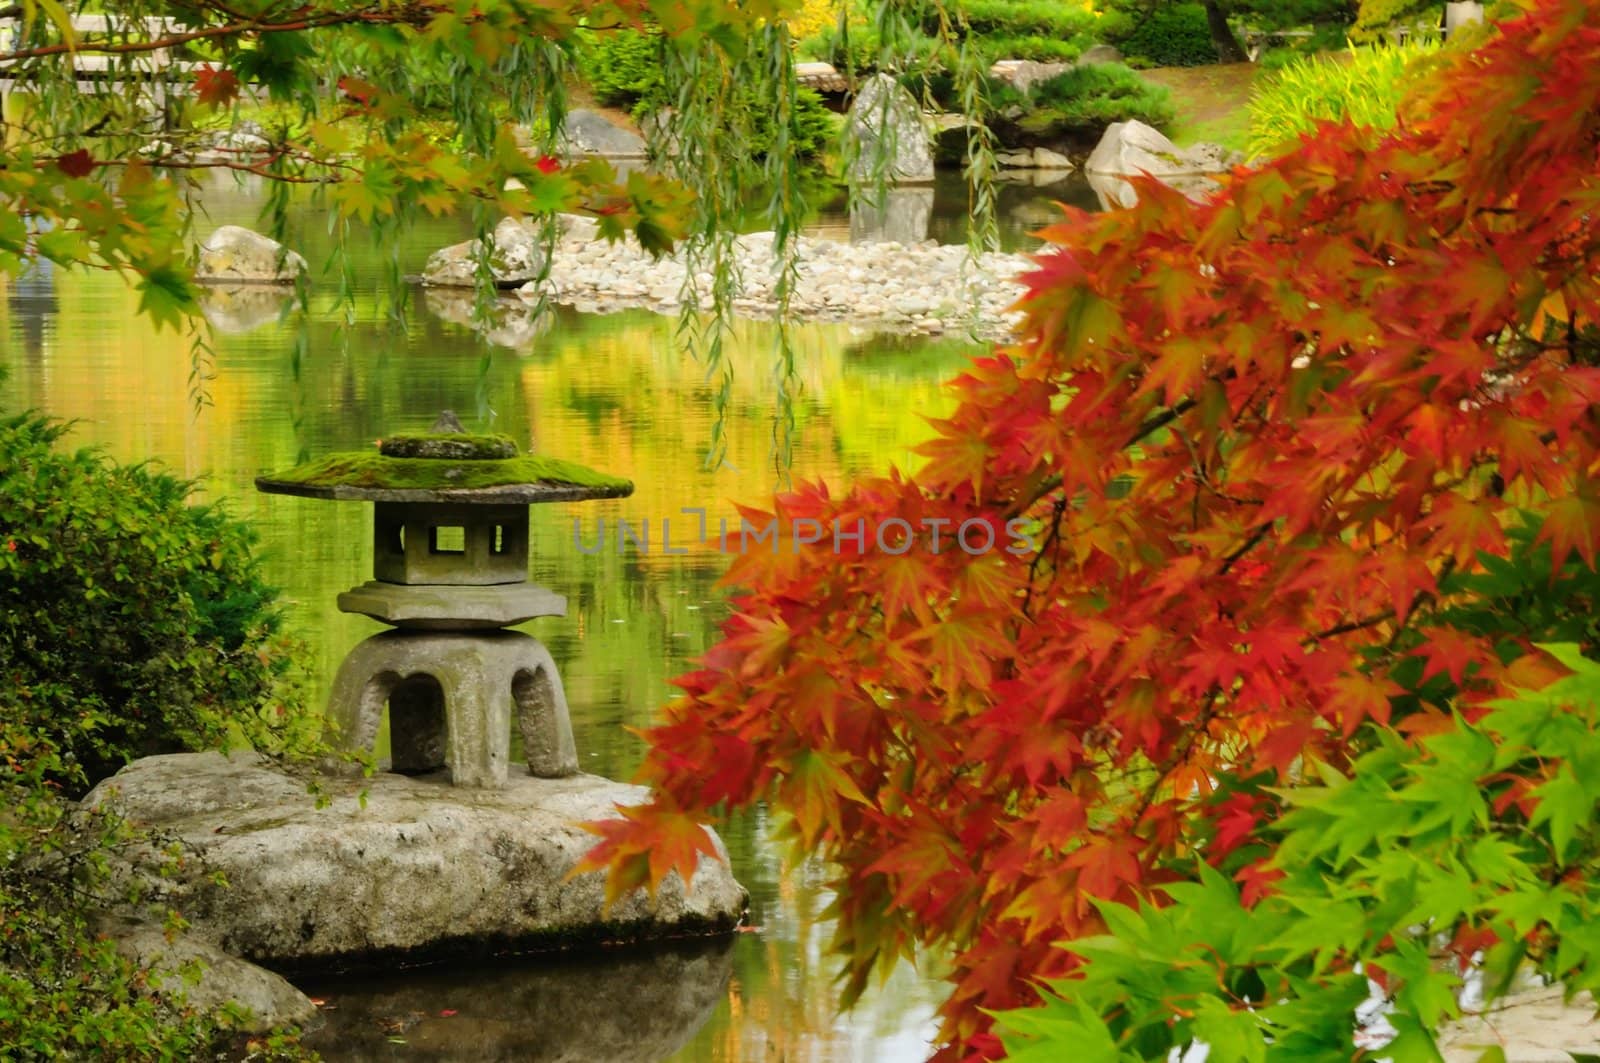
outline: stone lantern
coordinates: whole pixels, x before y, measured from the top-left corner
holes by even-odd
[[[393,771],[420,774],[446,766],[456,786],[499,788],[507,782],[512,714],[520,727],[530,773],[546,778],[576,774],[578,762],[562,683],[551,655],[537,639],[505,628],[538,616],[565,616],[565,598],[528,580],[530,539],[529,504],[620,497],[632,494],[633,484],[572,463],[519,452],[509,437],[468,435],[448,410],[429,434],[400,436],[382,441],[377,453],[338,454],[255,480],[261,492],[374,503],[374,579],[339,595],[340,610],[369,616],[393,627],[358,644],[342,662],[330,693],[327,718],[335,743],[349,750],[372,750],[385,705],[389,711]]]

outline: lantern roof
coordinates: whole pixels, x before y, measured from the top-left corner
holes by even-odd
[[[380,442],[378,451],[337,453],[256,479],[256,487],[263,492],[339,500],[415,503],[527,504],[621,497],[632,494],[633,482],[573,462],[547,456],[519,453],[515,442],[504,435],[475,435],[462,432],[458,421],[447,410],[430,433],[400,435]]]

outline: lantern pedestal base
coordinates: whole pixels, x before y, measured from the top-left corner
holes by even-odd
[[[393,771],[404,774],[422,774],[446,767],[455,786],[499,789],[506,786],[513,711],[520,729],[530,774],[548,779],[577,774],[578,762],[564,690],[553,659],[541,642],[519,631],[433,632],[398,630],[377,634],[356,646],[340,666],[330,695],[327,716],[335,745],[348,750],[372,750],[386,704],[389,708]]]

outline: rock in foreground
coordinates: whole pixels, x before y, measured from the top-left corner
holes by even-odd
[[[882,150],[888,153],[883,172],[888,182],[931,182],[935,177],[931,138],[915,98],[889,75],[880,73],[867,80],[854,100],[847,118],[846,136],[854,140],[858,153],[852,168],[852,177],[859,181],[873,177],[876,154]]]
[[[690,894],[675,874],[664,881],[653,907],[640,891],[603,914],[603,880],[596,872],[567,881],[566,875],[596,839],[577,824],[614,814],[613,804],[642,802],[647,791],[591,775],[545,780],[515,773],[504,791],[453,789],[440,778],[382,774],[369,779],[325,779],[328,804],[319,810],[304,781],[284,774],[253,753],[151,756],[132,763],[92,791],[85,804],[110,803],[134,823],[181,842],[196,855],[173,880],[148,876],[154,895],[179,910],[195,930],[237,956],[283,970],[342,969],[507,950],[533,950],[603,940],[638,940],[729,931],[738,924],[748,897],[723,863],[703,858]]]

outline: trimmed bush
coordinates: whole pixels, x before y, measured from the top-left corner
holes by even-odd
[[[1065,39],[1092,31],[1096,18],[1091,9],[1056,0],[958,0],[948,8],[957,25],[964,23],[968,34],[975,36],[1036,36]],[[930,8],[922,29],[930,36],[937,35],[938,23],[935,12]]]
[[[1176,113],[1169,89],[1146,80],[1133,70],[1121,64],[1091,64],[1073,68],[1055,77],[1034,85],[1030,93],[1034,111],[1022,121],[1024,128],[1041,132],[1048,130],[1069,136],[1100,132],[1111,123],[1136,119],[1157,128],[1164,128],[1174,120]]]
[[[241,737],[267,752],[311,748],[321,727],[304,709],[296,649],[280,632],[280,612],[254,555],[254,531],[216,506],[190,504],[194,485],[144,466],[120,466],[95,451],[59,452],[54,447],[70,426],[28,413],[0,421],[0,614],[0,687],[9,713],[2,723],[58,754],[71,771],[57,780],[69,788],[88,786],[141,754],[213,747]]]
[[[1399,102],[1421,65],[1439,53],[1438,41],[1411,41],[1404,44],[1354,47],[1343,53],[1292,59],[1253,92],[1249,106],[1250,124],[1247,153],[1253,159],[1284,150],[1303,135],[1314,130],[1319,121],[1351,121],[1358,125],[1387,129],[1395,123]]]
[[[589,86],[596,100],[606,106],[629,108],[644,99],[660,95],[663,90],[662,69],[662,38],[658,32],[618,29],[582,33],[577,66],[578,72]]]
[[[1204,7],[1197,3],[1159,6],[1145,14],[1133,15],[1130,28],[1116,39],[1116,44],[1130,62],[1151,66],[1195,66],[1216,63],[1217,59]]]

